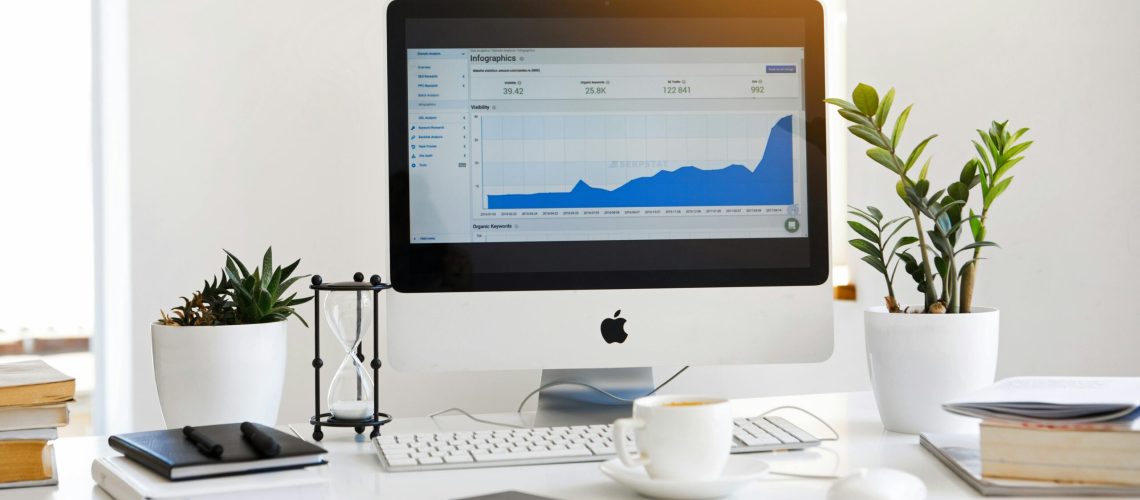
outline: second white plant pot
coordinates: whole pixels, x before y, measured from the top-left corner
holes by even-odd
[[[992,308],[975,307],[970,314],[891,314],[882,306],[865,311],[865,330],[868,367],[875,398],[884,427],[890,431],[914,434],[922,432],[977,432],[977,420],[950,414],[942,409],[941,404],[992,384],[995,376],[999,341],[999,311]]]
[[[217,326],[178,326],[152,325],[152,353],[160,406],[168,428],[180,428],[186,425],[195,426],[249,421],[275,426],[284,383],[287,347],[287,322],[281,321],[272,323]]]

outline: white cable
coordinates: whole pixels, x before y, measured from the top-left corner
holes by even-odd
[[[576,382],[553,382],[541,386],[527,395],[518,406],[516,413],[521,414],[523,407],[530,398],[535,394],[546,388],[562,385],[575,385],[585,387],[591,389],[618,401],[625,402],[632,402],[634,399],[629,399],[618,396],[598,387],[588,384]],[[455,407],[433,413],[428,417],[434,419],[440,415],[451,412],[458,412],[477,422],[508,427],[523,429],[528,427],[512,424],[481,419],[474,416],[460,408]],[[642,397],[653,395],[671,382],[689,368],[689,366],[685,366],[671,376]]]
[[[803,474],[786,472],[774,471],[769,471],[769,474],[785,476],[808,479],[815,479],[830,480],[839,479],[841,476],[833,475],[825,475]]]
[[[544,389],[551,387],[563,385],[572,385],[584,387],[591,389],[617,401],[631,403],[637,398],[630,399],[618,396],[598,387],[586,383],[568,381],[564,382],[552,382],[541,386],[528,394],[520,403],[515,413],[521,413],[523,408],[530,398]],[[651,396],[663,388],[689,368],[689,366],[685,366],[679,370],[652,390],[641,397]]]
[[[438,416],[451,412],[458,412],[472,420],[477,422],[520,429],[525,429],[529,427],[509,423],[486,420],[475,416],[460,408],[454,407],[434,413],[428,416],[433,420]]]

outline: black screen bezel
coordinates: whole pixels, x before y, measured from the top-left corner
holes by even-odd
[[[730,287],[753,286],[813,286],[825,283],[829,274],[828,209],[824,95],[823,7],[815,0],[688,0],[395,0],[387,9],[390,260],[393,288],[404,293],[545,290]],[[407,20],[426,18],[722,18],[802,18],[804,27],[804,71],[807,156],[807,238],[784,238],[485,243],[411,243],[407,134],[400,133],[408,128],[407,83]],[[626,256],[626,260],[649,263],[637,270],[614,268],[594,271],[557,269],[555,262],[571,262],[584,256]],[[487,267],[503,268],[503,263],[528,263],[511,272],[486,272]],[[789,255],[801,256],[806,250],[807,264],[788,267]],[[687,41],[683,46],[725,46],[711,38],[706,41]],[[704,267],[684,266],[683,259],[704,260]],[[726,266],[708,266],[709,262],[732,263]]]

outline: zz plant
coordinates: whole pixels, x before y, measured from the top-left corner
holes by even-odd
[[[1006,122],[993,122],[987,131],[977,130],[981,141],[973,141],[978,156],[967,161],[953,182],[933,192],[928,177],[932,160],[928,158],[916,169],[927,146],[937,135],[926,136],[905,154],[899,145],[913,105],[908,106],[896,116],[890,129],[886,129],[895,95],[893,87],[880,99],[878,92],[870,85],[860,84],[852,92],[851,101],[835,98],[826,99],[827,103],[837,106],[839,115],[851,123],[850,132],[870,145],[867,156],[891,172],[896,179],[894,189],[911,215],[884,221],[883,212],[874,206],[863,210],[851,206],[849,226],[859,237],[849,241],[852,246],[865,254],[861,259],[884,276],[887,286],[886,306],[892,312],[903,312],[895,293],[894,280],[899,264],[915,282],[924,299],[922,313],[970,313],[982,248],[998,246],[986,238],[986,222],[993,203],[1008,187],[1014,178],[1008,172],[1023,159],[1022,153],[1032,145],[1032,141],[1017,142],[1029,130],[1024,128],[1010,133]],[[980,214],[968,207],[973,189],[981,191]],[[896,237],[907,224],[915,234]],[[969,243],[962,236],[964,227],[969,229]]]
[[[160,323],[172,326],[203,326],[249,324],[283,321],[290,316],[295,316],[308,327],[307,323],[293,308],[309,301],[312,297],[297,298],[295,293],[282,297],[295,282],[309,275],[292,276],[299,263],[299,259],[284,267],[274,267],[271,246],[263,255],[262,264],[251,272],[233,253],[226,251],[226,259],[220,280],[215,276],[212,281],[205,281],[202,290],[194,293],[189,299],[182,297],[183,305],[172,308],[172,315],[161,311]]]

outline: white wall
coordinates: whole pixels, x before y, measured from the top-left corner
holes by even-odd
[[[215,0],[130,2],[132,282],[135,429],[160,426],[149,353],[148,323],[220,265],[222,246],[253,259],[270,243],[279,257],[303,257],[303,270],[337,278],[380,270],[385,258],[386,132],[383,1]],[[1134,3],[1103,1],[1093,13],[1059,2],[955,2],[952,9],[933,2],[862,0],[849,5],[848,71],[852,79],[899,86],[901,100],[920,101],[910,122],[914,134],[937,126],[946,134],[931,150],[951,167],[965,161],[967,133],[997,112],[1034,127],[1035,148],[994,217],[992,235],[1007,247],[986,264],[978,300],[998,305],[1006,311],[1001,372],[1135,373],[1124,357],[1138,351],[1137,314],[1127,290],[1137,273],[1126,258],[1136,243],[1137,204],[1123,197],[1135,182],[1136,126],[1124,120],[1138,108],[1133,90],[1140,81],[1135,60],[1112,60],[1140,42],[1126,22],[1138,18]],[[837,304],[836,355],[823,365],[691,369],[672,389],[737,396],[867,388],[858,305]],[[484,412],[509,409],[538,382],[536,371],[457,374],[403,374],[384,369],[380,396],[396,415],[422,414],[453,405]],[[281,421],[307,420],[311,404],[311,334],[299,324],[290,324],[290,371]],[[853,203],[893,203],[885,178],[851,146],[850,197]],[[1011,47],[1024,36],[1023,61],[986,62],[984,54],[996,44]],[[1049,214],[1043,201],[1070,198],[1104,200],[1072,204]],[[990,12],[1023,10],[1008,27]],[[859,273],[865,303],[879,294]],[[1054,40],[1060,18],[1073,29]],[[1093,182],[1079,169],[1105,169]],[[333,342],[324,342],[326,358],[337,359]],[[663,367],[659,379],[678,367]],[[882,48],[888,39],[901,48]]]

